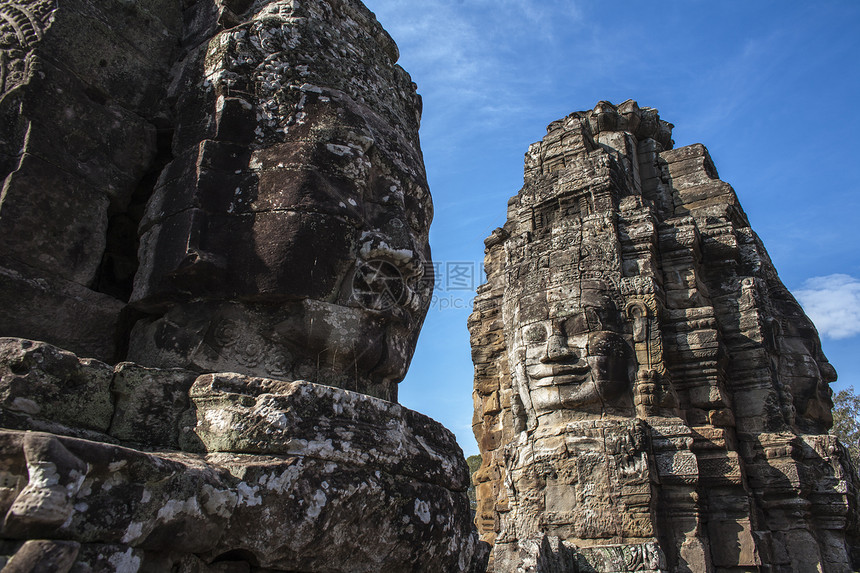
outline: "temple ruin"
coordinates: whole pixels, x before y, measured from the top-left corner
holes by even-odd
[[[476,475],[478,514],[469,509],[467,465],[451,431],[396,402],[398,385],[407,372],[435,284],[428,236],[433,210],[418,134],[423,104],[391,38],[360,0],[7,0],[0,2],[0,565],[3,572],[311,573],[846,572],[860,568],[860,484],[842,445],[830,434],[833,369],[824,356],[814,327],[781,282],[729,185],[721,181],[704,146],[672,149],[671,125],[633,101],[599,106],[555,122],[526,155],[525,186],[508,204],[507,222],[485,241],[487,275],[469,322],[475,366],[475,429],[484,462]]]
[[[630,100],[616,106],[606,102],[548,125],[546,137],[526,153],[524,187],[508,203],[507,222],[485,241],[487,280],[480,288],[469,323],[475,368],[475,430],[484,462],[475,477],[478,505],[477,523],[483,539],[494,545],[490,571],[536,571],[849,572],[860,566],[860,483],[843,446],[828,431],[832,424],[829,383],[837,376],[822,353],[817,331],[781,281],[729,184],[722,182],[704,145],[673,148],[672,125],[660,119],[657,111]]]

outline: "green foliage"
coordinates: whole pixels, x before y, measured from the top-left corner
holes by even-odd
[[[479,468],[482,462],[482,459],[480,455],[475,455],[467,457],[466,461],[469,468],[471,478]],[[477,508],[476,495],[476,489],[473,483],[470,480],[470,485],[468,489],[468,496],[473,510]]]
[[[479,468],[482,462],[482,457],[479,455],[472,455],[467,458],[466,461],[470,471],[470,475],[473,475]]]
[[[834,423],[831,433],[836,436],[848,449],[856,470],[860,471],[860,395],[854,393],[854,388],[850,387],[841,391],[834,397],[833,419]]]

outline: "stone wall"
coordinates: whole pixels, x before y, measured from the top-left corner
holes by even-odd
[[[575,562],[591,571],[849,571],[858,566],[858,479],[841,443],[826,433],[832,424],[829,384],[836,374],[822,353],[816,329],[780,281],[762,243],[753,232],[731,186],[720,180],[707,150],[700,144],[672,150],[671,127],[655,111],[628,100],[617,107],[607,102],[550,124],[546,137],[525,154],[525,187],[509,201],[507,222],[486,240],[487,283],[480,287],[469,322],[475,366],[475,432],[484,460],[476,476],[479,532],[493,547],[495,571],[569,571]]]

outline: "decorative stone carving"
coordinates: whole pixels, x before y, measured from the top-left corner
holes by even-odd
[[[507,223],[486,240],[487,283],[480,287],[469,322],[475,366],[475,431],[484,461],[475,476],[478,504],[476,521],[483,539],[494,544],[491,571],[713,571],[767,568],[783,571],[848,571],[860,565],[860,540],[857,535],[860,482],[843,449],[827,432],[831,424],[829,384],[836,374],[823,356],[815,329],[780,281],[729,185],[719,180],[707,151],[700,144],[672,150],[671,127],[653,110],[629,101],[617,106],[602,101],[592,111],[575,113],[550,125],[546,137],[526,153],[524,188],[509,201]],[[617,548],[624,558],[602,559]]]
[[[427,237],[433,210],[418,139],[421,103],[409,75],[399,66],[394,42],[359,0],[64,0],[60,3],[22,0],[0,6],[0,279],[0,565],[10,571],[341,572],[484,571],[488,551],[471,523],[466,462],[452,434],[436,422],[396,403],[434,285]]]
[[[45,31],[49,26],[54,7],[50,0],[28,0],[30,1],[7,2],[0,6],[0,94],[4,94],[26,81],[30,73],[28,58],[32,48],[42,37]]]

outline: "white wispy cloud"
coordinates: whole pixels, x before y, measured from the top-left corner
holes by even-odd
[[[540,61],[527,66],[523,53],[558,53],[548,48],[556,41],[560,27],[582,26],[584,20],[574,0],[551,0],[546,3],[536,3],[530,0],[424,0],[419,4],[397,0],[366,0],[365,4],[373,11],[398,44],[401,54],[401,63],[415,79],[425,99],[426,117],[435,125],[426,125],[424,133],[450,130],[450,125],[457,125],[463,133],[470,124],[497,125],[528,112],[534,106],[528,97],[536,81],[541,81]]]
[[[837,339],[849,338],[860,334],[860,279],[844,274],[833,274],[826,276],[810,278],[804,282],[800,290],[795,291],[795,295],[816,326],[822,336]]]

